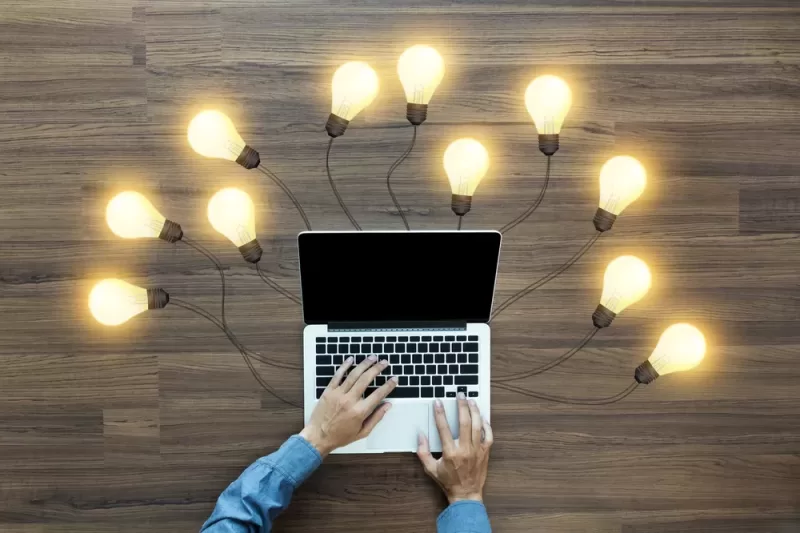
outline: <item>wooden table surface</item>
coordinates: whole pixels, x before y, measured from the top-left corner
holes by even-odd
[[[614,406],[561,406],[494,389],[492,418],[497,437],[485,499],[496,531],[521,533],[794,532],[800,530],[800,293],[800,6],[794,0],[363,0],[4,0],[0,15],[0,530],[6,532],[194,531],[206,519],[219,493],[243,468],[302,427],[302,415],[262,392],[237,352],[209,324],[175,306],[135,318],[121,328],[102,328],[89,317],[86,294],[97,279],[114,275],[218,311],[220,286],[213,265],[186,246],[116,239],[104,223],[105,204],[114,193],[130,186],[146,194],[161,211],[221,257],[229,280],[229,323],[251,348],[285,361],[299,361],[302,325],[300,309],[264,285],[231,244],[211,229],[203,213],[210,195],[221,186],[243,186],[256,200],[264,268],[289,289],[298,291],[296,239],[302,223],[287,198],[261,175],[225,161],[203,159],[189,150],[184,131],[192,114],[211,104],[228,113],[268,167],[282,177],[305,205],[316,229],[349,229],[323,174],[331,73],[345,60],[366,59],[381,77],[380,95],[333,147],[332,168],[342,194],[365,229],[402,229],[383,184],[385,172],[410,139],[402,90],[395,74],[397,57],[409,45],[426,42],[439,48],[448,67],[412,156],[395,174],[396,190],[415,230],[454,227],[441,160],[444,147],[457,136],[472,135],[486,143],[493,163],[464,228],[498,228],[524,210],[540,191],[545,163],[523,104],[524,87],[536,74],[555,73],[569,81],[574,95],[545,201],[533,217],[505,236],[497,295],[501,300],[562,263],[591,236],[600,167],[611,156],[625,152],[640,158],[649,171],[648,189],[586,257],[564,275],[511,307],[493,323],[493,371],[497,376],[549,361],[574,345],[590,326],[605,264],[616,255],[635,252],[651,265],[654,289],[566,365],[520,383],[533,390],[571,396],[606,396],[623,389],[669,323],[689,320],[702,328],[710,345],[706,359],[696,371],[662,378]],[[300,489],[276,531],[381,532],[432,531],[443,500],[412,454],[332,458]],[[262,376],[288,398],[301,400],[301,374],[257,365]]]

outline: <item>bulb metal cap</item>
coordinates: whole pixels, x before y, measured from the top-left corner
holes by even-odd
[[[183,233],[182,229],[180,225],[170,220],[166,219],[159,235],[159,239],[161,239],[167,242],[172,243],[176,242],[182,239]]]
[[[335,138],[342,135],[345,131],[349,123],[349,121],[331,113],[326,124],[325,128],[327,132],[330,137]]]
[[[612,322],[616,316],[616,314],[601,304],[596,307],[596,309],[592,315],[592,320],[595,327],[600,328],[604,328],[610,326]]]
[[[154,289],[147,289],[148,309],[160,309],[165,307],[169,302],[169,294],[165,290],[158,288]]]
[[[548,156],[550,156],[557,152],[559,148],[559,134],[544,134],[538,136],[539,144],[539,148],[542,153]]]
[[[238,248],[243,257],[247,262],[255,264],[262,258],[263,251],[256,238]]]
[[[459,216],[462,216],[469,212],[471,208],[472,196],[463,195],[459,195],[453,194],[451,198],[451,208],[454,213]]]
[[[598,208],[595,215],[593,221],[595,229],[600,232],[604,232],[610,230],[614,223],[617,218],[617,216],[601,208]]]
[[[638,366],[635,370],[634,378],[638,383],[643,384],[648,384],[655,380],[655,379],[659,377],[659,373],[655,369],[649,361],[645,361],[644,363]]]
[[[237,158],[235,163],[237,163],[246,169],[252,169],[258,167],[260,163],[260,157],[259,153],[248,145],[245,145],[245,147]]]
[[[407,103],[407,114],[406,116],[409,122],[413,125],[419,125],[426,120],[427,114],[428,104],[423,104]]]

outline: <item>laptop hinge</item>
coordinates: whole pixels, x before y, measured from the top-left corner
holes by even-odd
[[[382,322],[378,321],[364,322],[332,322],[328,324],[328,331],[370,331],[381,330],[388,331],[431,330],[466,330],[467,325],[466,321],[390,321]]]

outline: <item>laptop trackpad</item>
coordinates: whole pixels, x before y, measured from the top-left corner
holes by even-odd
[[[417,451],[417,435],[421,431],[427,435],[429,422],[428,422],[431,405],[425,402],[394,403],[391,408],[367,439],[367,448],[390,452],[402,452]]]
[[[443,399],[442,402],[448,424],[454,440],[458,443],[459,431],[459,418],[457,401],[453,399]],[[441,452],[441,441],[439,433],[432,410],[434,406],[430,405],[429,409],[431,410],[429,425],[429,445],[432,452]]]

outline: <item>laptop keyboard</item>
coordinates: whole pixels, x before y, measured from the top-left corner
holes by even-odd
[[[470,397],[478,397],[479,373],[479,337],[475,335],[405,335],[349,336],[316,337],[316,398],[320,398],[334,373],[347,357],[353,356],[357,365],[371,355],[376,355],[379,360],[388,360],[389,364],[367,389],[365,395],[369,395],[393,376],[399,377],[399,384],[387,398],[453,398],[459,391]]]

